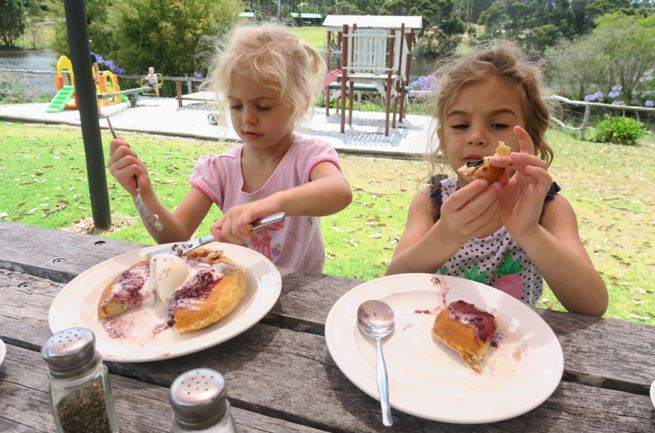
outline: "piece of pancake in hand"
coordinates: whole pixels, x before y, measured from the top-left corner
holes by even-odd
[[[459,354],[470,367],[477,372],[481,372],[481,366],[486,357],[490,346],[495,346],[496,322],[494,315],[476,308],[473,304],[461,300],[451,303],[437,315],[431,334],[447,346]]]
[[[480,179],[486,179],[490,184],[499,181],[505,169],[493,166],[488,162],[491,157],[487,156],[474,161],[470,161],[460,167],[457,171],[469,180]],[[511,148],[506,145],[500,140],[493,156],[509,156],[511,153]]]

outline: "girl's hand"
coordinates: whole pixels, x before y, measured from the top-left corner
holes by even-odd
[[[137,185],[135,181],[135,176],[138,177],[139,185],[142,191],[151,190],[151,185],[148,172],[144,164],[123,138],[119,137],[110,141],[110,157],[108,167],[112,175],[132,196],[136,195]]]
[[[259,219],[280,211],[280,206],[272,196],[251,203],[233,207],[211,226],[211,232],[215,239],[220,242],[227,242],[241,245],[251,238],[252,223]]]
[[[502,224],[498,214],[498,192],[501,186],[495,183],[490,186],[486,180],[481,179],[470,183],[449,196],[442,205],[440,218],[437,224],[443,225],[444,232],[449,236],[459,245],[473,238],[482,238],[488,236],[500,228]]]
[[[514,238],[518,238],[536,228],[539,224],[545,197],[552,184],[552,179],[547,170],[547,163],[534,154],[534,145],[528,133],[519,126],[515,126],[514,132],[518,139],[520,152],[513,152],[510,157],[493,158],[491,162],[494,166],[514,167],[515,171],[514,175],[509,179],[501,179],[501,184],[505,183],[499,194],[499,211],[502,221]]]

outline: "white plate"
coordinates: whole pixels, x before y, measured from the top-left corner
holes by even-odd
[[[281,291],[281,276],[274,264],[261,254],[245,247],[214,242],[204,247],[223,250],[226,255],[245,270],[247,281],[246,294],[237,308],[229,315],[218,322],[204,329],[186,334],[180,334],[170,328],[164,330],[147,341],[134,341],[122,338],[110,338],[97,318],[97,306],[102,292],[111,279],[141,259],[150,250],[161,248],[162,245],[141,249],[118,256],[101,263],[80,274],[60,291],[54,300],[49,311],[49,326],[53,333],[72,327],[83,326],[91,329],[96,334],[96,347],[105,360],[124,362],[141,362],[158,360],[176,357],[195,352],[213,346],[237,336],[254,325],[269,312],[278,299]]]
[[[1,339],[0,341],[0,366],[1,366],[3,362],[6,355],[6,347],[3,341]]]
[[[552,394],[560,382],[563,370],[563,356],[558,339],[548,325],[532,309],[505,293],[482,284],[461,278],[438,276],[445,284],[432,282],[433,274],[400,274],[369,281],[350,290],[335,303],[327,318],[325,329],[327,346],[334,361],[349,380],[371,397],[379,399],[377,387],[375,341],[366,337],[357,329],[356,314],[359,304],[370,299],[383,300],[393,308],[395,319],[395,332],[382,343],[388,371],[390,402],[392,407],[405,413],[432,420],[454,423],[488,423],[516,417],[538,406]],[[467,366],[461,358],[431,335],[436,309],[460,299],[496,315],[499,330],[503,335],[498,345],[485,362],[481,373],[477,373]]]

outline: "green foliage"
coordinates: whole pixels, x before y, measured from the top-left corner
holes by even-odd
[[[177,75],[190,74],[196,71],[206,71],[207,66],[202,59],[213,53],[214,44],[208,41],[209,37],[223,35],[233,23],[237,13],[242,9],[235,0],[185,0],[167,1],[165,6],[158,0],[141,0],[137,3],[130,0],[119,0],[114,2],[108,16],[106,30],[111,33],[112,46],[106,55],[128,70],[136,73],[147,70],[148,66],[155,66],[156,70],[167,75]]]
[[[22,35],[25,29],[25,9],[22,0],[0,0],[0,37],[2,40],[4,47],[9,48],[14,47],[14,43],[17,38]]]
[[[592,34],[578,39],[574,42],[562,42],[552,49],[547,51],[549,81],[559,85],[563,95],[581,100],[585,94],[598,90],[607,94],[614,85],[621,84],[623,102],[630,103],[649,85],[647,78],[655,61],[655,22],[655,15],[642,17],[615,13],[597,19],[597,25]]]
[[[195,71],[206,72],[209,57],[213,54],[215,46],[215,38],[224,35],[231,25],[235,22],[237,13],[241,11],[242,7],[238,0],[171,0],[164,4],[159,0],[142,0],[135,2],[128,0],[117,0],[110,3],[100,0],[87,0],[85,4],[89,25],[89,36],[93,41],[92,50],[113,61],[132,74],[146,73],[148,66],[153,66],[162,74],[176,76],[195,73]],[[66,31],[65,25],[58,25],[55,49],[64,55],[68,50]],[[52,9],[63,15],[62,5],[53,4]]]
[[[0,74],[0,104],[6,104],[30,102],[34,96],[30,91],[30,86],[15,74]]]
[[[455,50],[461,41],[461,35],[451,35],[447,34],[437,26],[432,26],[423,33],[420,40],[420,44],[418,49],[420,54],[427,57],[432,58],[446,57],[455,52]]]
[[[609,142],[619,144],[634,145],[638,139],[645,135],[645,128],[643,124],[632,118],[615,116],[602,121],[596,125],[595,130],[594,141],[601,142]]]
[[[627,0],[554,0],[550,1],[534,0],[495,0],[487,9],[482,11],[480,15],[480,22],[486,25],[486,34],[483,39],[505,38],[513,40],[518,43],[525,49],[541,54],[547,48],[555,45],[564,38],[572,40],[576,37],[587,34],[595,27],[594,23],[597,18],[609,13],[620,12],[637,16],[641,13],[646,15],[653,10],[653,2],[639,2]]]
[[[595,82],[596,84],[604,79],[603,72],[608,62],[607,55],[600,51],[596,40],[589,35],[579,38],[575,43],[568,40],[562,40],[555,46],[546,50],[545,58],[546,62],[546,79],[550,87],[555,89],[557,94],[579,100],[583,100],[585,95],[590,94]]]
[[[431,57],[445,56],[452,54],[461,40],[461,36],[466,30],[464,23],[458,16],[454,0],[385,0],[379,10],[380,15],[420,15],[423,19],[423,26],[425,30],[420,37],[418,51],[419,55]]]

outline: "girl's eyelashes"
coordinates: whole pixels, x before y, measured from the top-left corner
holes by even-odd
[[[495,129],[505,129],[509,127],[509,125],[501,123],[495,123],[490,126]]]
[[[456,129],[466,129],[469,125],[465,123],[459,123],[451,125],[451,128]]]
[[[265,112],[270,110],[273,108],[270,106],[259,106],[259,105],[255,108],[257,108],[257,110]],[[242,109],[242,105],[238,105],[234,104],[236,105],[230,105],[230,109],[233,110],[237,111]]]

